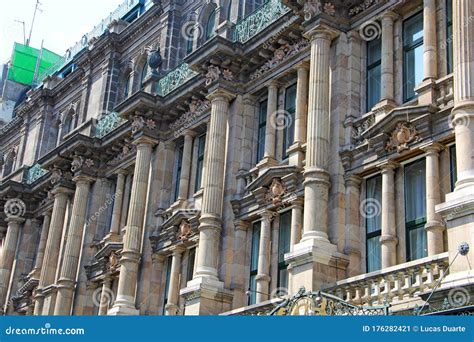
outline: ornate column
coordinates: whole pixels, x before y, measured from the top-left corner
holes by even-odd
[[[303,165],[304,156],[302,146],[306,141],[306,129],[308,106],[308,98],[309,64],[308,62],[304,62],[297,66],[297,83],[296,100],[294,134],[294,144],[289,149],[289,164],[302,167]]]
[[[166,315],[171,316],[177,315],[179,307],[178,308],[179,300],[179,283],[181,271],[181,265],[182,255],[185,249],[183,246],[178,246],[173,249],[172,254],[171,269],[169,281],[168,294],[168,301],[165,308]]]
[[[345,218],[345,244],[344,253],[349,256],[349,263],[348,276],[350,277],[355,276],[361,273],[361,264],[360,239],[361,235],[360,214],[360,189],[362,178],[356,175],[350,175],[345,178],[345,186],[346,190],[345,199],[346,203]]]
[[[279,84],[275,81],[271,81],[268,85],[267,112],[266,121],[265,140],[264,155],[263,160],[259,162],[257,166],[261,169],[261,173],[262,172],[267,169],[267,168],[276,164],[275,150],[276,148],[276,124],[277,118],[276,118],[278,106],[278,94]]]
[[[222,228],[222,215],[224,188],[225,162],[227,139],[227,124],[229,104],[234,95],[222,88],[218,88],[207,96],[211,102],[211,115],[207,135],[205,160],[203,172],[203,193],[199,232],[199,248],[196,263],[196,271],[193,278],[181,292],[185,298],[194,297],[193,303],[186,303],[186,315],[216,314],[230,309],[231,293],[224,288],[224,283],[219,280],[218,275],[219,241]]]
[[[35,306],[34,315],[53,315],[54,305],[55,293],[51,292],[47,294],[43,293],[44,290],[55,282],[57,268],[65,215],[68,201],[71,190],[62,186],[58,186],[51,191],[54,197],[54,202],[50,226],[41,271],[37,294],[35,298]],[[48,302],[48,306],[44,306],[45,295],[51,298]]]
[[[24,219],[14,214],[7,214],[7,220],[8,226],[2,250],[2,253],[0,261],[0,314],[4,314],[5,306],[7,302],[7,295],[9,287],[11,275],[13,271],[13,265],[16,255],[18,241],[21,225],[24,221]]]
[[[119,170],[117,173],[116,187],[115,191],[113,208],[112,215],[112,219],[109,233],[108,238],[113,241],[118,241],[120,234],[120,224],[122,212],[123,198],[124,200],[125,182],[126,176],[127,174],[125,170]]]
[[[59,315],[63,316],[71,314],[73,294],[76,281],[77,270],[79,266],[82,246],[82,241],[86,218],[87,205],[89,197],[90,185],[93,181],[91,177],[80,174],[74,178],[76,186],[70,224],[68,230],[66,243],[61,270],[58,281],[58,291],[55,306],[54,315]]]
[[[382,175],[382,202],[381,225],[381,238],[380,236],[381,249],[382,269],[396,265],[397,259],[396,247],[398,242],[396,231],[395,214],[395,192],[394,169],[398,167],[398,164],[388,161],[380,165],[379,165]]]
[[[431,143],[423,148],[426,154],[426,221],[425,228],[427,232],[427,237],[428,255],[431,256],[444,252],[443,232],[445,228],[441,216],[435,210],[436,205],[441,204],[440,178],[439,175],[440,170],[439,165],[439,153],[442,149],[441,145],[437,143]]]
[[[381,55],[381,101],[375,107],[392,107],[395,105],[394,98],[394,21],[398,16],[389,10],[382,15],[381,24],[382,22]]]
[[[43,216],[43,223],[41,232],[40,241],[38,247],[35,263],[33,270],[32,277],[39,280],[41,273],[41,269],[43,262],[44,256],[48,235],[51,219],[51,211],[46,211]]]
[[[179,191],[178,200],[182,203],[188,199],[188,194],[190,178],[191,167],[192,155],[193,139],[195,135],[195,133],[189,130],[187,130],[184,135],[184,140],[183,155],[179,187]]]
[[[261,219],[260,238],[259,245],[258,264],[256,282],[256,303],[260,303],[269,299],[269,284],[271,279],[270,276],[270,254],[271,232],[271,223],[274,215],[270,212],[265,212],[261,214],[262,220]]]
[[[302,233],[303,221],[303,209],[304,201],[298,199],[292,203],[291,231],[290,242],[291,249],[300,242]]]
[[[473,249],[474,243],[474,191],[474,64],[474,24],[472,20],[474,13],[474,2],[469,0],[455,0],[453,4],[453,44],[454,96],[454,106],[451,118],[455,133],[456,143],[457,179],[456,187],[454,192],[446,195],[446,201],[437,207],[437,212],[442,215],[447,223],[447,234],[449,257],[452,263],[449,275],[455,277],[455,273],[471,269],[474,264],[474,255],[472,251],[464,257],[455,258],[459,246],[466,241]]]
[[[153,147],[156,143],[154,139],[141,135],[134,143],[137,147],[137,153],[129,207],[127,224],[125,228],[124,245],[120,262],[120,273],[118,287],[117,296],[114,306],[108,313],[112,315],[136,315],[140,312],[135,308],[135,296],[137,284],[137,277],[140,254],[147,195],[151,159]]]
[[[109,302],[111,298],[110,293],[111,295],[111,287],[112,279],[108,276],[103,279],[101,294],[100,299],[100,304],[99,308],[98,315],[101,316],[107,315],[107,311],[109,306]]]

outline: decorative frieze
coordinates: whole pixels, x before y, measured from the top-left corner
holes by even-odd
[[[206,75],[206,86],[208,86],[222,77],[224,79],[228,81],[233,81],[234,77],[232,71],[228,69],[221,69],[220,67],[216,66],[210,66]]]
[[[299,41],[293,44],[286,44],[275,50],[273,57],[269,60],[252,74],[249,79],[254,80],[261,77],[271,70],[291,57],[308,48],[310,45],[308,40],[303,38]]]
[[[392,132],[391,136],[386,146],[386,150],[390,152],[396,149],[399,153],[409,148],[407,144],[418,141],[420,139],[417,132],[416,127],[412,123],[406,122],[402,122],[397,125],[396,129]]]
[[[305,2],[303,9],[304,16],[305,20],[309,20],[320,14],[324,13],[331,16],[334,16],[336,12],[334,4],[330,2],[325,2],[323,7],[321,0],[310,0]]]
[[[369,129],[371,127],[375,124],[375,116],[376,115],[372,114],[359,123],[355,124],[352,128],[352,138],[356,141],[354,142],[359,142],[363,141],[362,137],[362,133]]]
[[[137,116],[139,115],[133,117],[132,126],[131,124],[132,133],[134,134],[142,130],[146,127],[151,130],[156,128],[156,124],[154,120],[152,119],[146,119],[141,116]]]
[[[354,16],[366,10],[370,7],[381,2],[381,0],[364,0],[362,3],[349,9],[349,16]]]
[[[94,161],[91,159],[87,159],[79,155],[75,155],[71,164],[71,170],[73,173],[77,172],[81,170],[85,167],[88,168],[92,168],[90,167],[94,166]]]
[[[206,112],[210,109],[210,104],[211,104],[209,100],[205,99],[206,100],[193,100],[189,105],[189,110],[186,112],[177,120],[170,125],[170,130],[177,132],[179,130],[181,131],[186,129],[193,125],[196,121],[198,119]]]

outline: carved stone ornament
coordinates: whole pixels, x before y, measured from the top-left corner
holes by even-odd
[[[63,178],[63,174],[62,170],[58,169],[55,169],[51,170],[51,176],[50,181],[53,185],[57,183]]]
[[[188,221],[184,220],[180,223],[179,230],[178,238],[181,240],[187,240],[190,236],[192,231],[192,227],[190,223]]]
[[[217,66],[210,66],[206,75],[206,85],[208,86],[215,81],[217,81],[222,75],[222,78],[226,80],[231,81],[234,79],[232,71],[228,69],[221,70],[221,68]]]
[[[122,151],[112,159],[106,163],[108,166],[112,166],[118,164],[130,155],[134,153],[136,153],[136,145],[132,144],[126,144],[122,147]]]
[[[202,100],[193,100],[189,105],[189,110],[186,112],[177,120],[170,125],[170,129],[173,131],[177,131],[179,129],[185,129],[191,126],[195,121],[197,119],[210,108],[210,101],[206,99]]]
[[[107,266],[107,270],[112,271],[116,269],[119,265],[119,261],[118,257],[115,253],[111,253],[108,260]]]
[[[269,202],[273,203],[275,205],[281,203],[282,197],[286,194],[286,190],[281,180],[277,178],[274,178],[271,184],[265,197],[266,201]]]
[[[330,2],[326,2],[323,7],[321,0],[310,0],[305,2],[303,10],[305,20],[309,20],[316,16],[321,14],[322,13],[329,14],[327,15],[334,16],[336,11],[335,8],[334,4]]]
[[[398,124],[395,130],[393,131],[389,140],[387,143],[386,148],[387,151],[392,151],[396,149],[399,152],[408,149],[408,144],[419,140],[419,137],[415,127],[412,123],[406,122],[398,123]]]
[[[155,129],[156,127],[156,123],[154,120],[150,119],[145,120],[142,116],[133,116],[133,120],[131,125],[132,133],[134,134],[140,131],[144,128],[146,127],[150,129]]]
[[[348,12],[350,16],[354,16],[364,11],[370,7],[376,4],[380,3],[380,0],[364,0],[361,4],[353,7]]]

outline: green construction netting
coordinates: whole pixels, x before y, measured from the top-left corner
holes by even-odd
[[[40,58],[39,69],[37,75],[41,75],[62,57],[44,48],[40,50],[17,43],[15,43],[8,75],[9,80],[23,84],[31,85],[33,82],[38,59]]]

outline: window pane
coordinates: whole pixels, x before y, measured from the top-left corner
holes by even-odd
[[[380,240],[380,236],[376,236],[376,237],[368,239],[366,249],[367,247],[367,272],[372,272],[380,269],[381,267],[381,253]]]
[[[367,78],[367,109],[368,111],[376,105],[380,101],[381,95],[381,65],[379,64],[368,70]]]
[[[408,259],[409,261],[419,259],[427,256],[427,242],[426,231],[424,228],[424,223],[418,228],[409,230],[409,242],[408,254],[409,252]]]
[[[425,161],[424,159],[417,162],[407,165],[405,171],[405,191],[406,221],[407,223],[425,218],[426,214],[426,192],[425,169]]]
[[[216,16],[216,11],[213,11],[209,16],[206,28],[206,41],[214,36]]]
[[[294,122],[295,116],[294,118],[296,103],[296,84],[286,89],[285,96],[285,109],[286,115],[284,125],[284,129],[283,133],[284,137],[283,142],[284,142],[283,147],[283,151],[282,155],[286,157],[286,150],[293,144],[294,140]]]
[[[256,222],[258,223],[254,223],[253,228],[252,240],[251,259],[250,268],[251,272],[253,271],[257,271],[258,269],[258,256],[259,252],[260,234],[260,222]]]
[[[423,12],[420,13],[408,19],[404,23],[404,45],[407,46],[418,42],[423,39]]]
[[[451,191],[454,191],[455,185],[457,181],[457,173],[456,154],[456,147],[457,146],[453,145],[449,147],[450,159],[450,175],[451,187]]]
[[[182,165],[183,151],[183,147],[179,147],[177,151],[177,164],[176,173],[174,181],[175,183],[174,200],[176,201],[178,198],[179,192],[180,178]]]
[[[249,296],[248,305],[251,305],[256,303],[256,291],[257,287],[256,280],[256,275],[252,275],[250,278],[249,289]]]
[[[380,39],[376,39],[367,43],[367,64],[370,65],[381,61],[381,41]]]
[[[206,135],[202,135],[198,140],[198,148],[197,167],[195,185],[195,192],[199,191],[201,187],[203,166],[204,164],[205,142],[206,144]]]
[[[267,113],[267,102],[266,100],[260,103],[259,114],[258,138],[257,149],[257,162],[258,162],[262,159],[264,155],[265,141],[266,119]]]
[[[424,69],[423,62],[423,44],[413,49],[406,51],[405,56],[405,100],[408,100],[416,96],[414,88],[422,82],[423,78]]]
[[[366,225],[367,233],[371,233],[376,232],[381,230],[381,216],[382,194],[382,178],[380,175],[375,177],[368,179],[366,183],[366,201],[364,211],[366,219]]]
[[[278,258],[279,263],[284,261],[284,254],[289,252],[290,250],[291,223],[291,211],[288,211],[280,216],[279,238],[278,249],[279,253]]]
[[[196,248],[193,248],[189,250],[188,260],[187,271],[187,278],[186,280],[188,281],[193,279],[194,266],[195,262],[195,256]]]

